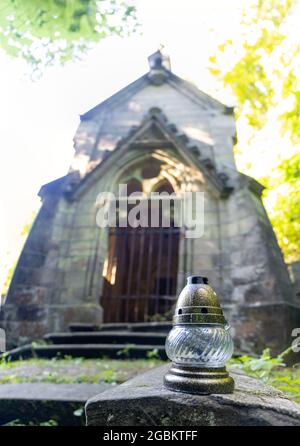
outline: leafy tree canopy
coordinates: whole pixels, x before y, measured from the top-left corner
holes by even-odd
[[[243,147],[237,146],[237,154],[246,173],[254,174],[255,170],[253,166],[258,157],[251,164],[244,161],[249,158],[249,151],[255,152],[255,141],[252,145],[253,138],[267,127],[272,129],[274,134],[278,133],[277,142],[282,138],[279,154],[272,146],[269,154],[270,166],[266,165],[264,178],[257,177],[268,187],[265,196],[265,203],[280,245],[287,261],[291,262],[300,258],[300,156],[299,152],[300,136],[300,42],[299,33],[292,32],[289,22],[293,16],[297,0],[255,0],[245,11],[242,19],[240,40],[228,40],[219,46],[217,54],[211,57],[211,72],[221,80],[224,86],[229,88],[236,100],[236,111],[238,119],[246,123],[248,138]]]
[[[29,221],[23,226],[19,235],[20,236],[20,240],[18,252],[12,257],[10,253],[6,253],[6,261],[8,258],[8,262],[3,264],[2,266],[5,272],[4,284],[0,283],[0,304],[1,302],[1,295],[5,297],[7,293],[20,255],[26,240],[37,214],[35,211],[33,211]]]
[[[281,162],[277,167],[273,174],[264,179],[264,183],[267,187],[267,194],[274,195],[274,203],[269,208],[269,215],[276,232],[279,243],[284,253],[286,260],[291,262],[295,260],[299,260],[300,254],[300,177],[300,151]]]
[[[286,21],[293,9],[295,0],[257,0],[243,13],[241,37],[240,41],[229,40],[219,46],[219,54],[212,56],[210,60],[212,64],[211,72],[220,78],[226,86],[230,88],[236,99],[238,115],[242,114],[248,119],[248,124],[256,130],[262,128],[266,122],[270,108],[283,99],[290,98],[286,103],[287,109],[279,116],[282,122],[283,130],[289,130],[291,138],[296,142],[300,142],[300,122],[294,123],[294,117],[299,113],[300,105],[300,80],[298,75],[300,58],[300,40],[296,41],[287,37]],[[225,58],[232,61],[230,66],[221,62]]]
[[[36,69],[58,62],[62,63],[80,55],[93,44],[108,36],[114,35],[123,36],[137,29],[136,8],[124,0],[9,0],[2,0],[0,8],[0,45],[9,55],[21,57],[27,61]]]

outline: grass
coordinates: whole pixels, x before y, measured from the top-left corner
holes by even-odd
[[[164,361],[157,359],[153,353],[153,358],[134,360],[126,359],[91,359],[64,357],[63,359],[54,358],[50,360],[44,359],[34,359],[6,362],[4,361],[0,362],[0,384],[11,383],[11,384],[28,382],[35,383],[52,383],[59,384],[88,383],[95,384],[103,382],[111,384],[120,384],[137,375],[160,365],[164,364]],[[257,378],[283,391],[288,397],[296,402],[300,403],[300,363],[288,368],[284,364],[282,355],[272,358],[267,348],[259,358],[255,358],[248,356],[242,356],[231,360],[228,365],[234,366],[243,370],[249,375]]]
[[[115,360],[111,359],[90,359],[65,357],[61,359],[54,358],[50,360],[44,359],[34,359],[6,362],[2,361],[0,364],[0,384],[14,384],[30,382],[33,383],[49,383],[62,384],[85,383],[97,384],[103,382],[111,384],[120,384],[138,374],[151,369],[164,363],[164,362],[155,358],[138,360],[122,359]]]
[[[296,367],[292,368],[287,368],[284,370],[275,370],[272,374],[270,381],[270,384],[277,388],[281,390],[291,399],[300,404],[300,364]]]

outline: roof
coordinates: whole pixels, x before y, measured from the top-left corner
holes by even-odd
[[[105,108],[113,106],[121,101],[129,98],[149,84],[159,85],[166,83],[181,91],[181,93],[190,98],[189,99],[202,105],[207,103],[207,107],[220,109],[225,113],[233,113],[233,107],[225,105],[216,99],[210,96],[199,89],[193,84],[179,77],[166,68],[167,64],[158,64],[150,69],[149,72],[145,74],[111,96],[88,111],[80,116],[81,120],[87,120],[91,119]]]
[[[226,196],[233,189],[227,185],[228,178],[226,174],[221,172],[217,172],[213,163],[210,159],[201,157],[201,150],[196,146],[190,144],[189,139],[185,134],[178,130],[174,124],[168,122],[166,117],[159,108],[151,108],[140,125],[132,127],[129,131],[126,137],[121,139],[113,150],[90,172],[75,186],[73,193],[75,194],[84,186],[90,183],[100,171],[105,170],[118,158],[126,151],[138,147],[175,147],[188,162],[193,165],[202,172],[206,180],[221,196]]]

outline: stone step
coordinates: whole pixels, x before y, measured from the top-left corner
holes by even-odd
[[[68,325],[70,332],[84,332],[107,331],[115,331],[119,330],[122,331],[126,330],[130,331],[149,332],[167,332],[171,329],[172,325],[172,321],[165,321],[161,322],[149,322],[127,323],[118,323],[120,322],[112,323],[104,323],[98,326],[93,324],[85,323],[74,323]]]
[[[92,332],[97,331],[99,330],[99,326],[93,324],[87,323],[71,323],[73,324],[69,324],[68,329],[69,327],[70,332]]]
[[[119,359],[132,358],[132,359],[147,358],[147,354],[156,350],[157,350],[157,356],[162,359],[166,359],[165,349],[164,346],[151,344],[147,345],[114,344],[58,344],[48,345],[28,344],[12,350],[5,353],[5,357],[10,360],[26,359],[32,357],[45,358],[62,357],[66,356],[90,358],[96,358],[107,357]]]
[[[87,399],[110,388],[110,384],[103,383],[95,384],[89,384],[85,383],[79,384],[30,383],[26,383],[10,384],[1,384],[0,389],[0,426],[18,419],[19,422],[27,424],[30,423],[38,424],[53,419],[61,426],[85,425],[85,419],[84,413],[80,416],[73,415],[75,411],[83,411],[84,406]]]
[[[131,331],[137,332],[135,331],[142,332],[160,332],[158,333],[164,332],[168,333],[172,327],[172,321],[164,321],[162,322],[147,322],[125,323],[106,323],[102,324],[99,328],[100,331],[113,331],[120,330],[122,331],[126,330]]]
[[[49,333],[44,336],[44,340],[45,340],[54,344],[124,344],[149,345],[164,346],[167,333],[138,332],[122,331],[112,331],[83,332]]]

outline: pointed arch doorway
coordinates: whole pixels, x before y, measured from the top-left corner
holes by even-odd
[[[157,319],[171,319],[171,312],[176,297],[180,228],[176,227],[171,214],[169,226],[165,227],[162,218],[162,200],[158,198],[156,204],[160,210],[159,225],[155,227],[117,227],[109,229],[108,240],[108,251],[103,270],[103,287],[101,301],[103,312],[104,322],[145,322]],[[159,182],[153,190],[159,193],[165,192],[170,193],[175,192],[167,179]],[[128,184],[128,193],[142,191],[142,184],[134,178]],[[172,202],[170,208],[172,215]]]

